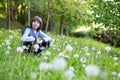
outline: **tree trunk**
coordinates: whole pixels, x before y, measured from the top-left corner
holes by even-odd
[[[51,33],[54,29],[54,16],[52,15],[50,19],[50,31]]]
[[[8,16],[7,25],[9,31],[10,29],[10,0],[8,0],[7,10]]]
[[[64,14],[62,14],[61,17],[60,29],[60,33],[58,34],[63,35],[64,23]]]
[[[45,30],[47,33],[49,22],[49,18],[50,16],[48,12],[48,14],[46,24],[46,30]]]
[[[50,1],[48,0],[48,11],[47,15],[48,13],[47,17],[46,26],[46,30],[45,31],[47,32],[49,24],[50,12]]]
[[[28,2],[28,25],[30,25],[30,2]]]

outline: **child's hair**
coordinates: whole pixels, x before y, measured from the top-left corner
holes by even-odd
[[[32,27],[32,22],[35,21],[39,21],[40,25],[38,29],[37,30],[38,32],[41,28],[42,30],[42,23],[43,25],[41,17],[37,16],[34,16],[31,22],[30,26]]]

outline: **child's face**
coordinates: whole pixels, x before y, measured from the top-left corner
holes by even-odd
[[[39,21],[35,20],[37,21],[33,21],[32,24],[32,28],[36,30],[38,29],[40,25]]]

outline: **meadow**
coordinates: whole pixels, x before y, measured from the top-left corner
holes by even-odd
[[[0,80],[120,80],[120,48],[111,47],[109,44],[104,44],[95,40],[88,38],[77,38],[65,36],[55,35],[48,33],[52,38],[51,42],[51,46],[47,49],[46,49],[39,55],[34,56],[31,52],[31,54],[27,54],[23,52],[22,48],[21,34],[21,30],[11,30],[9,31],[1,28],[0,33]]]

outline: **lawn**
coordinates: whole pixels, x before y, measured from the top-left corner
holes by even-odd
[[[18,48],[22,48],[21,35],[21,30],[12,30],[8,31],[4,29],[3,29],[1,30],[0,31],[0,80],[120,80],[120,59],[119,61],[120,55],[120,48],[114,48],[107,44],[104,44],[95,40],[88,38],[77,38],[65,36],[55,35],[48,33],[52,38],[50,48],[46,49],[41,53],[43,55],[39,55],[35,56],[31,53],[32,54],[27,54],[19,50]]]

